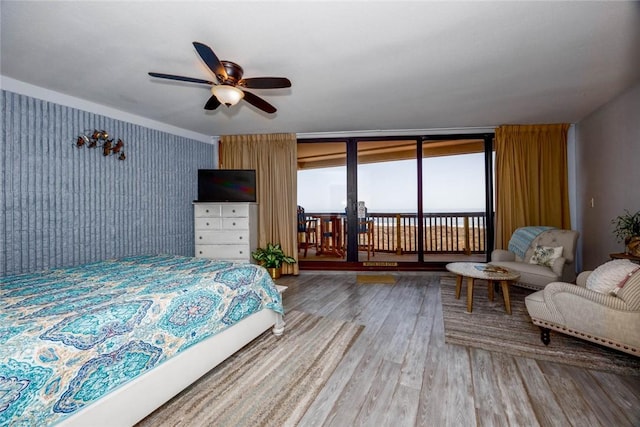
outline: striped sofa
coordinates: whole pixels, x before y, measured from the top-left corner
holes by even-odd
[[[548,284],[544,289],[529,295],[525,298],[526,307],[533,322],[541,328],[541,339],[546,346],[550,341],[550,330],[557,331],[616,349],[640,357],[640,268],[628,278],[616,296],[597,292],[585,287],[590,271],[583,272],[577,278],[577,284],[558,282]]]

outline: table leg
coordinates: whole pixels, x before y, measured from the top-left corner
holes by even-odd
[[[319,223],[319,241],[316,253],[316,255],[322,255],[327,249],[326,244],[327,246],[327,239],[328,239],[326,235],[327,231],[327,227],[326,222],[324,218],[318,217]]]
[[[332,223],[333,237],[333,251],[336,256],[342,258],[344,255],[342,237],[342,219],[338,217],[333,219]]]
[[[341,248],[342,244],[341,233],[342,233],[341,218],[328,217],[322,217],[320,220],[320,248],[317,250],[316,255],[332,255],[341,258],[345,255]]]
[[[472,312],[473,300],[473,290],[474,280],[472,277],[468,277],[467,280],[467,312],[471,313]]]
[[[455,295],[456,299],[458,299],[460,298],[462,282],[462,278],[464,278],[460,275],[457,275],[456,278],[456,291]]]
[[[494,300],[494,284],[493,280],[488,280],[488,294],[489,300],[493,302]]]
[[[511,309],[510,301],[509,288],[509,282],[504,280],[501,280],[501,285],[503,296],[505,307],[506,312],[510,315],[512,314]]]

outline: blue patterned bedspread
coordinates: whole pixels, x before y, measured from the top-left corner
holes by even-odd
[[[266,308],[283,313],[281,297],[266,270],[259,266],[167,255],[129,257],[31,274],[24,274],[0,278],[0,426],[42,426],[56,423],[125,383],[200,341],[217,333],[247,316]]]

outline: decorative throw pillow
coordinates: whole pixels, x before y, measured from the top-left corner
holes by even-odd
[[[624,301],[628,309],[635,311],[640,310],[640,269],[633,274],[629,277],[626,280],[624,287],[620,288],[616,296],[617,297]]]
[[[616,288],[623,286],[629,275],[636,271],[640,267],[628,260],[623,259],[608,262],[596,268],[587,278],[586,287],[594,291],[602,293],[616,293]]]
[[[556,259],[562,257],[563,247],[550,247],[537,245],[530,260],[530,264],[536,264],[544,266],[551,267]]]
[[[619,292],[623,289],[625,285],[629,280],[640,268],[640,266],[637,266],[637,267],[626,275],[621,282],[618,283],[617,286],[609,293],[613,296],[620,297]]]

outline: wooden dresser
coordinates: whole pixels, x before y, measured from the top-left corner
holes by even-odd
[[[258,205],[254,203],[196,203],[194,205],[195,241],[195,257],[206,258],[239,262],[254,262],[250,254],[257,248],[258,236]]]

